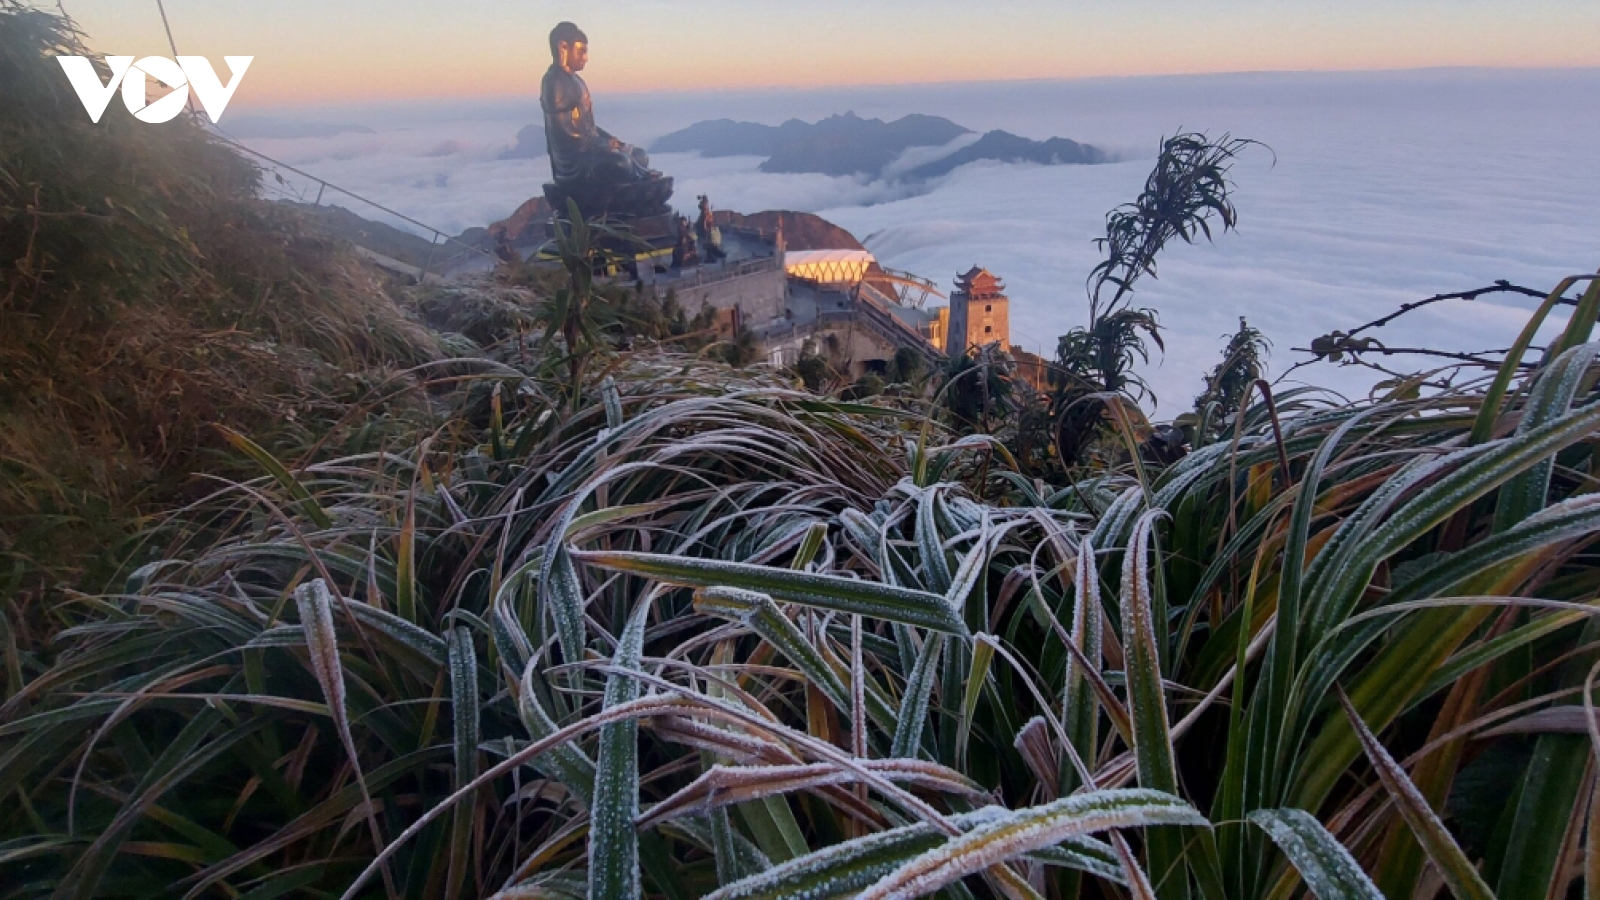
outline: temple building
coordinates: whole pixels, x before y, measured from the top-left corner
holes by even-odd
[[[973,266],[965,273],[957,276],[954,289],[949,299],[949,325],[944,347],[946,353],[953,356],[972,347],[998,342],[1004,350],[1011,346],[1009,331],[1009,298],[1004,294],[1005,286],[996,276],[981,267]]]

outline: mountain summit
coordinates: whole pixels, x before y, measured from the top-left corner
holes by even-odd
[[[698,152],[707,157],[742,155],[766,156],[759,170],[770,173],[805,173],[883,177],[887,167],[912,147],[944,147],[973,131],[942,117],[914,114],[888,122],[847,112],[810,123],[793,118],[778,126],[724,119],[704,121],[658,139],[650,148],[651,152]],[[919,180],[941,176],[966,163],[981,160],[1040,163],[1045,165],[1102,163],[1110,160],[1107,154],[1097,148],[1063,138],[1035,141],[1002,131],[990,131],[973,143],[895,177]]]
[[[650,148],[651,152],[699,152],[706,156],[757,155],[769,157],[761,166],[763,172],[878,176],[887,165],[910,147],[940,147],[972,131],[941,117],[911,114],[891,122],[862,118],[849,111],[810,124],[794,118],[777,127],[725,119],[701,122],[660,138]]]

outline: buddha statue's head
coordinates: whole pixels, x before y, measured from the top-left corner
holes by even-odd
[[[553,62],[568,72],[579,72],[585,67],[588,57],[588,41],[584,32],[572,22],[561,22],[550,32],[549,41]]]

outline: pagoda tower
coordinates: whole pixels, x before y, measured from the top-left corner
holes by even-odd
[[[973,347],[998,342],[1003,350],[1011,347],[1009,332],[1009,298],[1004,294],[1005,286],[994,274],[974,264],[966,273],[955,276],[955,288],[950,297],[950,322],[945,344],[945,352],[952,357]]]

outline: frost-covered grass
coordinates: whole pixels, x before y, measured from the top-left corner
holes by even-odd
[[[0,128],[30,154],[0,155],[0,245],[17,249],[1,296],[0,362],[53,390],[119,383],[141,401],[50,402],[50,391],[13,391],[37,416],[82,425],[132,421],[186,451],[219,420],[237,427],[210,445],[213,494],[155,530],[113,591],[0,609],[0,897],[1565,897],[1600,892],[1593,720],[1599,532],[1597,350],[1588,325],[1571,325],[1535,369],[1517,367],[1555,301],[1544,306],[1496,378],[1422,398],[1401,384],[1387,400],[1328,407],[1309,391],[1247,407],[1226,436],[1162,471],[1137,464],[1072,474],[1048,485],[1018,472],[1000,441],[947,430],[953,411],[895,395],[868,405],[798,392],[787,378],[651,349],[617,354],[583,314],[424,295],[419,309],[431,323],[477,337],[444,341],[401,313],[376,287],[323,295],[358,272],[321,244],[304,253],[229,254],[228,235],[279,233],[246,219],[256,176],[185,130],[176,139],[206,165],[168,162],[165,180],[116,178],[118,167],[66,165],[102,151],[120,160],[128,144],[20,140],[78,115],[44,77],[1,98],[26,112]],[[409,364],[416,416],[385,427],[393,390],[358,390],[317,423],[294,424],[294,404],[259,403],[276,367],[234,364],[240,404],[183,408],[185,429],[148,410],[168,408],[174,367],[153,356],[139,391],[103,336],[129,335],[129,316],[228,313],[208,326],[275,335],[343,377],[365,365]],[[0,70],[76,46],[52,14],[0,0]],[[24,467],[20,438],[47,432],[0,420],[0,503],[33,487],[30,473],[91,458],[36,441]],[[600,305],[681,349],[705,324],[666,311]],[[104,554],[93,528],[57,530],[35,541],[64,555]],[[139,335],[199,353],[196,319]],[[106,493],[138,486],[114,466],[97,467]],[[88,245],[83,214],[128,242]],[[1600,290],[1591,284],[1571,323],[1594,323]],[[302,441],[270,441],[279,417]],[[59,369],[50,353],[93,345]],[[92,508],[57,520],[104,525]],[[563,338],[525,342],[541,321]]]
[[[782,380],[655,352],[620,357],[590,377],[577,405],[510,359],[479,364],[464,412],[421,446],[294,467],[258,455],[267,475],[223,489],[236,523],[221,543],[175,547],[111,596],[84,597],[55,611],[62,631],[51,648],[8,645],[5,701],[0,707],[0,872],[6,896],[715,897],[1262,897],[1563,896],[1592,881],[1593,753],[1585,710],[1599,632],[1591,607],[1600,579],[1589,545],[1600,527],[1596,345],[1575,325],[1540,366],[1445,394],[1331,408],[1307,393],[1277,396],[1278,426],[1258,403],[1231,435],[1164,470],[1101,471],[1055,486],[1016,476],[992,440],[947,435],[915,400],[853,405],[796,392]]]

